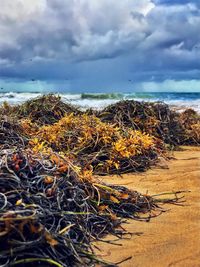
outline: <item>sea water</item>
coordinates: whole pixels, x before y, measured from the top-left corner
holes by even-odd
[[[80,94],[66,93],[59,94],[64,102],[72,104],[77,106],[83,109],[91,108],[100,109],[117,102],[123,100],[127,100],[146,101],[153,102],[162,101],[172,106],[177,108],[179,110],[183,110],[186,108],[192,108],[200,113],[200,93],[185,93],[163,92],[155,92],[151,93],[147,92],[137,93],[112,93],[96,94],[84,93]],[[19,104],[31,99],[38,97],[43,94],[39,92],[2,92],[0,95],[0,104],[5,101],[11,104]]]

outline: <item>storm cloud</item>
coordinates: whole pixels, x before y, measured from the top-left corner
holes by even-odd
[[[200,80],[200,6],[198,1],[158,0],[126,0],[120,1],[108,0],[33,0],[1,0],[0,19],[0,79],[8,79],[29,80],[33,77],[39,80],[56,82],[65,79],[72,87],[97,88],[102,87],[113,88],[126,86],[128,81],[133,80],[134,84],[149,82],[159,83],[169,80],[177,81],[188,80]]]

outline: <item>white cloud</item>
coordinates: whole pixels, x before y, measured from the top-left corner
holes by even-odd
[[[28,52],[31,57],[56,58],[61,56],[64,60],[75,57],[82,59],[92,59],[98,57],[114,56],[118,51],[126,50],[129,46],[133,47],[145,37],[146,21],[139,21],[133,17],[131,12],[136,12],[144,16],[154,7],[150,0],[126,0],[117,2],[113,0],[111,1],[103,0],[99,1],[91,0],[65,0],[67,1],[55,0],[48,1],[42,0],[38,0],[34,1],[30,0],[1,0],[0,23],[0,53],[5,54],[1,51],[14,50],[17,52],[21,51],[21,61],[23,58],[23,51],[26,58]],[[12,52],[10,58],[16,61],[17,57],[12,58]]]
[[[43,12],[47,4],[46,0],[34,0],[36,1],[29,0],[23,1],[25,0],[17,0],[13,1],[9,0],[1,0],[1,4],[0,15],[1,19],[7,19],[7,18],[13,21],[18,23],[18,22],[22,23],[26,21],[26,20],[30,20],[30,16],[33,15]]]

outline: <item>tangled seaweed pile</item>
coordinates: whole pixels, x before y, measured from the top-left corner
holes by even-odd
[[[60,97],[58,96],[53,95],[49,94],[50,95],[45,95],[41,97],[27,101],[24,103],[20,105],[11,106],[6,102],[4,102],[2,107],[0,109],[0,113],[1,115],[12,116],[19,119],[24,118],[28,118],[33,122],[38,122],[36,123],[40,125],[47,124],[51,124],[57,121],[67,114],[73,113],[76,114],[81,114],[82,112],[73,106],[69,104],[62,102]]]
[[[0,147],[0,244],[1,248],[0,261],[1,266],[53,266],[91,266],[95,263],[107,264],[94,255],[91,245],[92,241],[101,239],[105,234],[110,233],[121,239],[123,231],[120,227],[123,218],[130,218],[138,220],[148,220],[154,216],[150,211],[158,209],[158,202],[176,202],[178,198],[160,201],[147,195],[142,195],[135,191],[131,191],[121,186],[111,186],[100,183],[88,172],[80,173],[80,169],[74,164],[73,160],[68,158],[62,153],[55,152],[52,148],[47,148],[41,152],[36,149],[30,150],[26,137],[20,133],[16,124],[1,121],[0,132],[2,136]]]
[[[41,126],[46,125],[53,124],[57,122],[65,116],[72,114],[77,115],[82,115],[86,114],[89,116],[93,115],[98,118],[103,122],[113,124],[120,129],[126,131],[128,127],[133,130],[137,130],[155,137],[161,140],[165,143],[173,146],[182,145],[195,145],[200,144],[200,115],[192,109],[189,109],[181,113],[173,110],[166,104],[162,102],[140,102],[132,100],[121,101],[111,105],[100,111],[88,110],[84,112],[77,108],[69,104],[62,102],[60,97],[51,94],[28,101],[23,104],[15,106],[11,106],[5,102],[0,109],[0,114],[6,116],[13,117],[16,119],[26,119]]]
[[[126,124],[120,125],[115,120],[111,123],[105,123],[93,115],[85,114],[61,102],[59,98],[50,95],[31,101],[20,106],[12,107],[6,104],[1,108],[0,125],[0,244],[1,248],[0,259],[0,266],[92,266],[96,263],[107,265],[103,260],[97,258],[93,252],[91,242],[102,238],[105,234],[110,233],[120,238],[123,236],[124,232],[120,225],[124,218],[130,218],[138,220],[148,220],[156,215],[152,210],[163,211],[158,207],[159,203],[176,203],[179,199],[176,194],[170,199],[158,199],[129,190],[122,186],[110,186],[98,181],[94,173],[124,172],[128,171],[145,169],[154,162],[164,149],[162,142],[158,139],[140,131],[136,128],[128,128]],[[189,127],[189,122],[185,113],[183,125],[187,125],[188,132],[193,130],[193,126]],[[198,119],[194,115],[193,124],[198,125]]]
[[[188,109],[181,113],[180,118],[182,124],[185,130],[185,138],[183,142],[181,143],[185,144],[189,144],[200,145],[200,117],[198,113],[191,109]]]
[[[29,120],[22,120],[21,125],[23,132],[30,138],[29,145],[35,151],[42,152],[51,147],[54,151],[61,152],[66,156],[78,160],[85,169],[93,170],[94,172],[99,174],[118,173],[140,170],[145,170],[156,161],[158,156],[161,151],[162,143],[147,134],[143,134],[139,131],[129,129],[123,130],[114,125],[101,122],[96,116],[88,116],[87,114],[79,115],[70,114],[65,116],[53,125],[46,125],[39,127],[34,123]]]
[[[194,144],[200,144],[200,135],[199,137],[200,129],[199,125],[200,123],[200,117],[195,111],[191,110],[186,111],[181,114],[171,109],[167,104],[160,102],[151,103],[134,101],[135,100],[129,100],[125,101],[122,101],[107,107],[103,110],[95,114],[104,122],[108,122],[115,123],[120,127],[128,127],[133,129],[140,130],[156,137],[162,140],[167,144],[173,145]]]

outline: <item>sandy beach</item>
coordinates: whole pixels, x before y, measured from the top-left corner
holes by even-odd
[[[149,223],[143,222],[131,221],[127,224],[123,224],[126,230],[132,232],[143,232],[141,236],[134,236],[129,240],[124,240],[118,241],[123,246],[117,246],[104,243],[98,243],[98,247],[102,250],[98,255],[102,255],[104,260],[114,262],[118,262],[132,255],[132,259],[121,264],[120,266],[125,267],[137,266],[138,267],[195,267],[200,266],[200,202],[199,198],[200,186],[200,148],[196,147],[183,147],[182,151],[173,152],[175,159],[166,163],[162,162],[160,166],[141,174],[128,174],[121,177],[118,176],[106,177],[106,182],[116,184],[125,185],[132,189],[136,189],[140,192],[145,194],[147,190],[150,195],[168,191],[187,190],[192,192],[184,193],[186,202],[183,207],[172,205],[164,206],[170,210],[153,219]]]
[[[0,183],[0,267],[183,267],[200,267],[200,30],[200,0],[129,0],[125,1],[81,0],[0,0]]]
[[[63,102],[59,96],[48,94],[18,105],[11,105],[5,102],[0,108],[0,211],[0,245],[1,249],[0,266],[55,266],[59,267],[78,266],[96,266],[101,263],[111,267],[121,264],[122,267],[133,266],[149,267],[176,266],[199,266],[200,246],[200,211],[199,207],[200,171],[200,115],[190,108],[181,113],[174,112],[166,103],[142,102],[127,100],[111,105],[100,111],[82,111],[76,107]],[[123,227],[127,229],[116,247],[108,240],[115,238]],[[96,241],[99,248],[94,251],[90,247]],[[177,191],[181,192],[178,199],[174,197]],[[139,221],[126,219],[134,216]],[[101,241],[99,237],[108,239]],[[151,217],[150,223],[146,221]],[[131,257],[129,261],[124,260]]]

